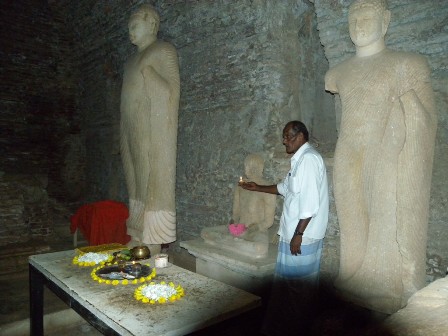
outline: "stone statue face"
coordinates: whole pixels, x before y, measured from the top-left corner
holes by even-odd
[[[143,5],[138,11],[131,15],[128,26],[130,39],[132,44],[139,46],[146,46],[150,42],[156,39],[158,31],[160,19],[156,11],[150,6]]]
[[[131,18],[131,19],[128,26],[129,30],[129,37],[132,44],[137,45],[145,41],[146,37],[150,34],[150,26],[148,20],[144,20],[141,16],[135,16]]]
[[[367,46],[381,39],[383,39],[387,28],[387,24],[384,28],[384,23],[383,16],[376,10],[372,7],[367,6],[362,8],[357,9],[350,13],[349,18],[349,28],[350,36],[353,42],[356,46],[361,47]]]

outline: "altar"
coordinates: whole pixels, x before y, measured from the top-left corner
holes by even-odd
[[[157,274],[153,281],[159,282],[164,281],[180,284],[184,290],[185,294],[180,300],[162,304],[145,304],[134,299],[134,291],[139,285],[121,285],[115,286],[93,281],[90,274],[93,267],[82,267],[72,264],[72,260],[75,255],[74,250],[30,256],[29,260],[30,278],[30,309],[31,335],[43,335],[43,288],[44,284],[86,320],[101,332],[108,335],[184,335],[198,330],[253,309],[261,305],[260,297],[223,283],[189,271],[171,264],[164,268],[156,268]],[[154,259],[149,259],[150,266],[154,267]]]

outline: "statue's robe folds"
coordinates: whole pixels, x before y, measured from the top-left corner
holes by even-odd
[[[410,296],[425,285],[426,246],[430,189],[437,118],[427,63],[423,57],[415,54],[386,50],[375,55],[366,57],[354,57],[330,69],[326,76],[326,90],[340,94],[342,106],[340,133],[335,152],[334,175],[334,192],[341,237],[341,250],[340,269],[335,284],[349,299],[367,308],[391,314],[404,306]]]
[[[127,232],[134,240],[147,244],[156,244],[169,243],[176,240],[175,186],[178,113],[180,86],[177,53],[173,46],[165,42],[157,41],[143,51],[136,54],[128,60],[125,66],[121,98],[121,152],[128,192],[130,216],[127,222]]]

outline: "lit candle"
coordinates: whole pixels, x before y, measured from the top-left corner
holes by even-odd
[[[240,176],[239,183],[243,183],[243,179],[242,176]]]

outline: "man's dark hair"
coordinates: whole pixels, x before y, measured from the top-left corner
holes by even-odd
[[[294,135],[301,133],[303,134],[305,140],[308,141],[309,139],[309,133],[305,125],[300,121],[295,120],[287,123],[285,127],[286,127],[290,126],[293,131],[294,131]]]

